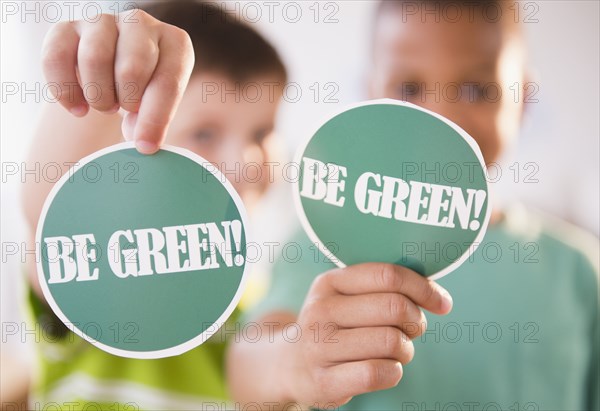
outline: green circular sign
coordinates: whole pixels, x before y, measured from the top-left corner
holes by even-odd
[[[466,132],[444,117],[408,103],[385,99],[355,105],[337,114],[322,124],[296,156],[300,174],[293,193],[304,229],[325,255],[341,267],[364,262],[384,262],[404,265],[434,280],[450,272],[467,259],[484,237],[490,215],[485,165],[478,145]]]
[[[153,156],[140,155],[131,143],[122,143],[97,152],[80,161],[56,184],[45,202],[36,233],[39,279],[45,298],[59,318],[74,332],[109,353],[132,358],[158,358],[180,354],[206,341],[232,313],[241,296],[246,276],[246,215],[241,200],[229,182],[212,164],[189,151],[173,147],[165,147]]]

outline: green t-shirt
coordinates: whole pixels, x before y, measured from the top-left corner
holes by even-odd
[[[53,410],[108,410],[113,411],[229,409],[231,405],[226,388],[224,372],[224,355],[227,338],[235,334],[236,326],[232,323],[238,315],[236,310],[224,326],[204,344],[178,356],[159,359],[132,359],[114,356],[99,349],[68,330],[31,291],[30,300],[37,336],[39,360],[35,386],[30,401],[34,409]],[[125,338],[134,330],[111,330],[122,333],[121,338]]]
[[[438,281],[453,295],[454,309],[448,316],[436,316],[427,312],[428,331],[415,340],[415,359],[404,367],[404,375],[398,386],[388,390],[356,396],[342,409],[367,410],[599,410],[599,406],[598,247],[597,239],[561,222],[529,213],[519,206],[508,210],[501,222],[489,228],[484,240],[471,258],[455,271]],[[266,298],[247,315],[247,319],[258,319],[266,313],[275,310],[299,311],[309,287],[315,276],[335,266],[318,254],[306,236],[300,234],[293,240],[303,249],[300,261],[279,261],[275,266],[270,290]]]

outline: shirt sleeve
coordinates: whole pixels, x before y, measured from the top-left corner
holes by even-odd
[[[587,388],[588,402],[587,409],[591,410],[600,411],[600,309],[600,304],[598,295],[599,291],[599,274],[597,265],[597,261],[591,261],[588,259],[584,259],[582,270],[585,274],[586,283],[585,285],[586,291],[585,300],[589,305],[590,318],[589,322],[591,351],[590,356],[590,367],[588,371],[588,384]]]
[[[28,284],[28,297],[29,320],[38,335],[35,340],[50,341],[55,343],[59,343],[65,341],[71,332],[66,326],[54,313],[47,303],[40,298]]]
[[[335,267],[336,266],[320,252],[316,244],[312,243],[304,232],[299,229],[290,240],[283,245],[281,254],[273,266],[270,286],[266,296],[254,307],[246,311],[242,318],[242,322],[256,321],[269,313],[279,311],[287,311],[295,314],[299,313],[313,281],[318,275]]]
[[[600,411],[600,392],[600,355],[599,351],[600,341],[600,328],[598,324],[599,319],[597,312],[593,326],[593,347],[589,386],[590,400],[590,404],[589,409],[591,410]]]

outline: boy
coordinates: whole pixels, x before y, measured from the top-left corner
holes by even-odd
[[[133,10],[115,16],[105,15],[95,23],[81,21],[59,23],[48,33],[43,51],[43,66],[47,80],[64,86],[58,104],[48,104],[41,118],[28,163],[43,162],[72,163],[97,150],[122,141],[120,108],[124,113],[123,134],[136,142],[139,152],[153,154],[163,141],[192,150],[217,165],[233,169],[235,164],[250,162],[264,165],[269,159],[269,143],[281,91],[286,81],[286,71],[277,53],[269,43],[247,25],[214,6],[195,2],[171,1],[149,5],[147,11]],[[33,398],[39,409],[51,404],[59,408],[132,410],[139,409],[202,409],[222,404],[228,398],[223,375],[224,340],[219,336],[180,356],[154,360],[138,360],[122,358],[105,353],[66,330],[43,301],[33,263],[29,270],[35,319],[44,331],[42,335],[40,382]],[[43,181],[37,184],[29,183],[24,189],[24,205],[32,236],[44,201],[53,184]],[[267,181],[250,184],[241,179],[229,178],[247,204],[265,189]],[[250,100],[240,96],[239,90],[248,84],[260,88],[261,98]]]
[[[487,236],[472,258],[454,272],[439,281],[454,297],[453,313],[445,317],[430,316],[427,331],[407,326],[425,323],[419,306],[440,315],[449,312],[449,303],[432,297],[435,289],[416,286],[415,273],[405,269],[369,263],[337,270],[330,262],[315,263],[308,238],[301,234],[294,240],[305,245],[304,259],[293,265],[282,261],[275,267],[270,293],[249,317],[263,326],[263,340],[252,345],[241,339],[230,346],[228,374],[233,395],[241,401],[292,403],[327,409],[348,403],[342,409],[363,410],[457,410],[503,409],[522,410],[598,410],[598,241],[562,223],[532,214],[520,208],[503,210],[495,209]],[[373,98],[389,97],[410,101],[450,118],[475,138],[488,165],[497,161],[505,146],[516,136],[524,109],[522,100],[514,101],[509,88],[516,83],[525,88],[526,74],[521,28],[514,20],[514,2],[488,1],[451,3],[463,17],[440,18],[440,8],[451,2],[409,1],[382,1],[379,6],[374,34],[370,93]],[[463,90],[460,98],[442,96],[439,90],[452,82]],[[299,340],[283,333],[286,323],[298,323]],[[496,85],[504,94],[498,99],[494,89],[485,85]]]

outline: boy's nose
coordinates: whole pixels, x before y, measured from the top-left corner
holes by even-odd
[[[247,144],[245,139],[240,136],[229,135],[231,136],[226,136],[218,154],[220,171],[226,176],[238,191],[248,182],[252,183],[256,183],[258,179],[257,173],[262,172],[262,167],[264,162],[264,158],[261,148],[255,144]]]

